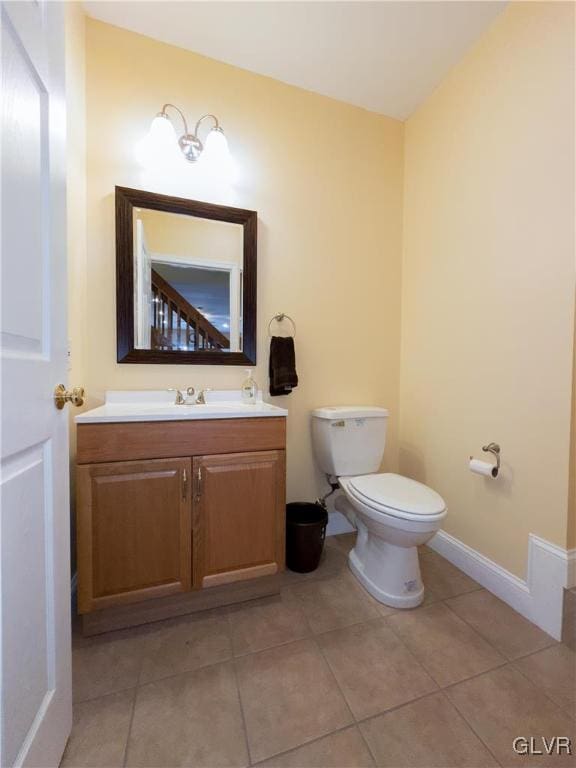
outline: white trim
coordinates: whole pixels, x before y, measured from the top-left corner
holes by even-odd
[[[576,550],[565,550],[533,534],[529,534],[527,580],[524,581],[485,556],[444,531],[440,531],[428,542],[429,546],[524,616],[559,641],[562,631],[563,589],[573,583],[576,574]]]
[[[568,563],[567,589],[572,589],[576,587],[576,548],[567,551]]]
[[[226,271],[230,272],[234,269],[238,269],[240,265],[235,262],[218,261],[214,260],[191,257],[180,257],[176,255],[164,254],[154,252],[150,252],[151,261],[162,263],[177,267],[188,266],[200,269],[205,269],[211,271]]]
[[[134,273],[134,317],[136,337],[136,349],[151,349],[151,305],[152,299],[151,276],[151,263],[146,241],[144,226],[142,220],[137,218],[135,224]]]
[[[567,550],[557,546],[533,534],[529,534],[529,542],[527,580],[532,599],[532,615],[531,620],[558,640],[561,640],[564,590],[568,583],[568,569],[569,563]]]
[[[508,571],[480,553],[449,534],[441,530],[428,542],[428,546],[443,556],[457,567],[523,615],[528,616],[530,605],[530,593],[526,582]]]

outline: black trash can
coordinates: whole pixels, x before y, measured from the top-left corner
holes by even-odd
[[[322,553],[328,519],[327,511],[320,504],[305,502],[293,502],[286,505],[286,566],[293,571],[303,573],[314,571],[319,565]]]

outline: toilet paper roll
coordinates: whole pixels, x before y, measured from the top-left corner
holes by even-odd
[[[477,474],[493,478],[496,478],[498,474],[498,470],[496,466],[490,463],[476,459],[470,457],[469,466],[470,471]]]

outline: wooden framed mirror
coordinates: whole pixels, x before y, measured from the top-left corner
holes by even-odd
[[[117,362],[122,363],[154,364],[255,365],[256,356],[257,215],[255,211],[212,204],[116,186],[117,320]]]

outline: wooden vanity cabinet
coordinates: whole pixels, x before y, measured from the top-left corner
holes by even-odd
[[[158,423],[82,424],[78,426],[77,509],[78,581],[78,610],[83,614],[156,599],[173,600],[175,596],[274,574],[284,569],[285,543],[285,418],[252,419],[162,423],[161,439],[150,439],[158,430]]]
[[[195,494],[194,499],[194,582],[197,587],[216,586],[238,580],[273,574],[284,568],[284,452],[270,451],[199,457],[194,459]]]
[[[182,592],[191,589],[191,502],[190,498],[191,458],[133,461],[79,466],[77,475],[78,509],[77,519],[79,580],[78,601],[81,613],[121,604]]]

